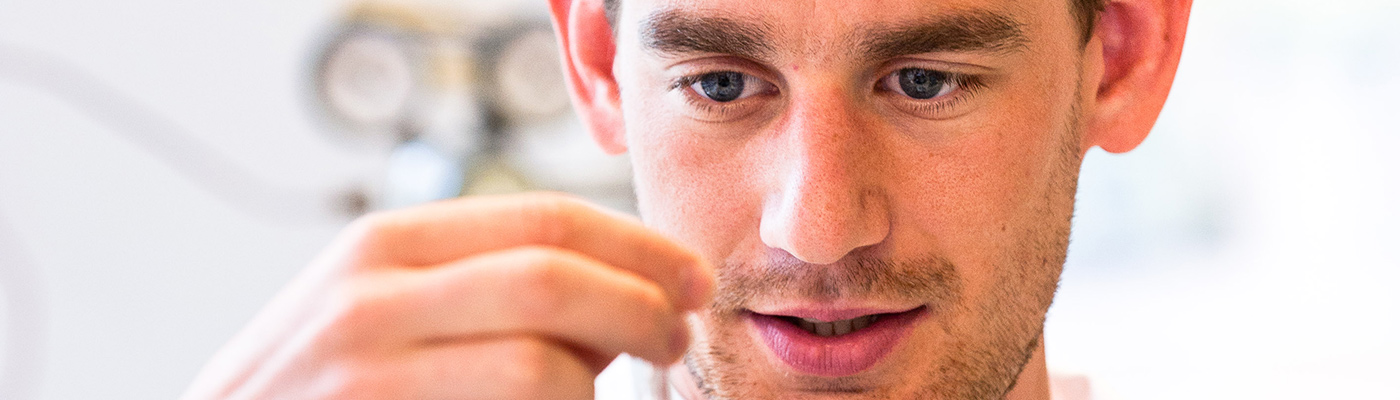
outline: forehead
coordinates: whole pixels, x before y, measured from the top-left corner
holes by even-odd
[[[682,12],[690,15],[725,17],[771,30],[774,42],[784,47],[828,47],[843,39],[850,43],[851,34],[935,19],[942,16],[976,12],[1005,17],[1026,28],[1029,34],[1039,36],[1058,34],[1072,23],[1067,0],[771,0],[622,0],[619,30],[635,34],[648,18],[662,12]]]

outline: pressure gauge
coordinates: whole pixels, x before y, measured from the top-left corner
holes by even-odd
[[[491,191],[479,188],[537,188],[531,177],[550,175],[526,173],[515,161],[517,136],[530,136],[535,148],[593,148],[586,135],[558,136],[547,133],[560,128],[576,132],[582,130],[570,124],[569,95],[550,21],[542,16],[508,11],[495,1],[451,0],[438,4],[431,0],[363,0],[352,7],[322,50],[313,74],[316,103],[342,142],[371,142],[388,151],[385,183],[373,191],[371,208],[402,206],[468,192]],[[559,164],[564,160],[575,160],[570,154],[543,164],[576,172],[573,164]],[[578,181],[562,179],[558,188],[572,188]],[[532,153],[545,158],[560,154],[546,150]],[[628,177],[625,171],[607,176]]]
[[[337,130],[364,139],[394,141],[412,105],[420,79],[414,67],[422,63],[414,43],[404,35],[382,28],[366,26],[352,26],[342,31],[337,38],[329,43],[315,70],[314,82],[321,111],[338,125]]]

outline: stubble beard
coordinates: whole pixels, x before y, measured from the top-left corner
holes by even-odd
[[[844,392],[844,398],[908,398],[951,400],[1003,399],[1012,388],[1021,372],[1040,346],[1046,314],[1056,291],[1066,255],[1082,154],[1079,147],[1082,128],[1078,106],[1071,108],[1055,159],[1051,161],[1048,184],[1033,211],[1042,221],[1026,225],[991,267],[990,291],[975,299],[964,296],[959,268],[935,254],[908,260],[886,260],[856,256],[845,267],[817,269],[784,262],[772,262],[761,265],[724,265],[717,269],[717,298],[703,314],[710,324],[692,320],[697,340],[683,360],[700,392],[710,400],[774,398],[778,395],[744,371],[760,359],[717,344],[736,342],[743,337],[730,337],[719,328],[742,324],[738,311],[747,300],[761,295],[777,298],[836,298],[840,297],[922,299],[935,314],[970,316],[974,323],[940,327],[950,339],[937,361],[918,376],[896,381],[925,382],[908,393],[893,393],[894,388],[871,388],[856,380],[825,380],[833,395]]]

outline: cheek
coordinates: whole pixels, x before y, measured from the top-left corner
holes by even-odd
[[[900,152],[898,164],[903,165],[888,186],[893,198],[903,199],[895,213],[895,236],[907,238],[906,242],[925,243],[957,264],[973,269],[971,275],[992,268],[1007,251],[1016,251],[1017,232],[1053,218],[1038,207],[1052,191],[1064,136],[1068,131],[1067,120],[1069,101],[1046,101],[1046,96],[1033,99],[1005,98],[987,108],[1002,111],[969,118],[948,129],[975,133],[961,136],[956,142],[933,146],[910,143],[901,147],[919,150]]]
[[[762,195],[751,182],[760,173],[751,169],[742,144],[697,139],[688,119],[659,107],[624,106],[630,156],[633,166],[639,207],[643,220],[650,226],[686,244],[715,262],[720,262],[740,248],[758,243],[757,228],[761,211]],[[657,104],[658,98],[624,99],[624,104]]]

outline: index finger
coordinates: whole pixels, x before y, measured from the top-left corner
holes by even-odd
[[[386,264],[398,266],[432,266],[456,260],[480,253],[527,245],[554,246],[585,254],[609,265],[635,273],[655,282],[667,291],[680,309],[698,307],[707,299],[712,286],[711,269],[697,254],[645,226],[632,217],[597,207],[571,196],[554,193],[527,193],[508,195],[469,197],[437,202],[406,209],[378,213],[363,219],[354,230],[360,236],[362,257],[371,264]]]

